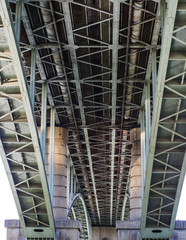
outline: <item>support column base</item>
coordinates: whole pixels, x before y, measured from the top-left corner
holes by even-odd
[[[140,230],[140,221],[132,220],[130,221],[117,221],[116,224],[117,236],[118,236],[117,240],[125,240],[123,239],[131,240],[135,240],[140,239],[140,234],[139,236]],[[176,221],[175,224],[175,226],[171,240],[185,240],[186,232],[186,221]]]
[[[58,219],[56,220],[55,221],[56,231],[59,235],[59,240],[79,240],[80,233],[81,229],[81,222],[76,220],[62,220]]]
[[[137,240],[137,237],[139,233],[140,229],[140,221],[135,220],[131,220],[129,221],[116,221],[116,226],[117,234],[118,238],[116,239],[121,240],[125,239],[130,240]]]
[[[79,240],[79,237],[81,229],[81,222],[76,220],[71,220],[57,219],[55,220],[56,232],[58,233],[58,237],[57,240]],[[5,226],[7,229],[7,240],[25,240],[21,229],[21,225],[19,220],[5,220]]]

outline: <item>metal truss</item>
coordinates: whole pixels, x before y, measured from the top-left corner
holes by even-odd
[[[80,193],[76,193],[73,198],[68,212],[68,216],[70,219],[77,220],[81,221],[82,229],[81,228],[80,238],[78,239],[85,240],[91,240],[91,223],[90,218],[88,214],[85,202],[83,197]]]
[[[96,207],[103,219],[105,225],[112,225],[122,214],[124,204],[124,200],[127,189],[130,165],[130,144],[128,131],[122,132],[123,126],[120,129],[120,124],[123,119],[124,112],[128,109],[130,111],[139,111],[140,107],[130,101],[136,95],[141,95],[143,88],[143,84],[140,86],[130,85],[130,81],[138,81],[137,76],[144,73],[146,68],[138,65],[136,62],[131,63],[128,58],[133,54],[129,49],[126,56],[126,49],[133,48],[136,55],[143,51],[149,51],[149,45],[142,41],[136,39],[136,44],[131,44],[130,39],[127,45],[125,31],[128,30],[127,24],[122,27],[118,23],[121,19],[121,9],[129,8],[119,1],[113,3],[107,2],[100,2],[97,8],[88,3],[84,5],[78,1],[74,1],[68,4],[71,14],[71,18],[66,19],[67,38],[68,42],[72,48],[69,54],[71,58],[72,65],[75,69],[72,82],[76,85],[78,103],[83,94],[82,102],[79,106],[82,121],[81,132],[84,155],[89,164],[91,176],[93,171],[94,175],[92,183],[96,188],[96,193],[95,197],[98,198],[99,206],[97,203]],[[124,64],[126,64],[126,73],[129,66],[133,66],[140,72],[130,71],[130,77],[126,79],[126,86],[123,83],[124,72],[118,70]],[[85,15],[84,25],[78,26],[76,19],[75,8],[79,6],[78,11]],[[129,123],[129,130],[131,125],[135,126],[138,119],[129,115],[127,122],[125,119],[125,128]],[[75,167],[79,173],[80,165],[76,159],[80,155],[75,152],[72,156]],[[132,98],[125,99],[125,95],[118,91],[119,87],[121,89],[131,89],[127,91]],[[92,14],[97,21],[89,23],[89,14]],[[81,172],[78,176],[81,184],[83,180]],[[73,142],[69,141],[70,149],[75,149],[75,146],[71,145]],[[106,34],[107,30],[111,32],[110,39]],[[88,195],[84,192],[85,200]],[[138,7],[131,5],[131,9]],[[110,196],[110,203],[107,201]],[[107,180],[110,179],[110,184]]]
[[[148,239],[150,235],[153,238],[171,238],[173,230],[182,186],[186,169],[185,148],[185,143],[186,137],[184,116],[185,118],[185,69],[186,65],[183,53],[185,50],[185,24],[179,25],[185,14],[185,4],[181,1],[168,1],[165,16],[163,29],[162,44],[157,80],[151,130],[150,142],[145,184],[145,189],[143,199],[143,204],[141,226],[141,239]]]
[[[68,144],[69,150],[85,203],[93,225],[115,225],[116,219],[129,219],[129,185],[131,150],[129,134],[131,128],[138,126],[139,112],[141,108],[141,99],[143,99],[144,86],[148,85],[149,95],[151,80],[151,59],[152,47],[159,58],[160,42],[158,37],[160,28],[156,1],[143,1],[139,4],[135,1],[91,1],[87,0],[63,1],[21,1],[21,8],[15,1],[11,0],[10,8],[20,36],[20,42],[19,47],[24,65],[27,81],[31,94],[31,101],[37,124],[44,128],[49,124],[49,108],[56,108],[56,125],[69,128],[69,140]],[[42,148],[44,155],[44,140],[40,140]],[[155,25],[156,33],[152,32]],[[35,83],[33,74],[35,68]],[[149,99],[147,107],[151,105]]]
[[[2,21],[1,32],[6,37],[1,43],[2,49],[0,54],[1,56],[0,63],[1,67],[0,106],[0,151],[13,193],[21,223],[23,232],[25,237],[47,237],[51,238],[55,237],[55,230],[47,183],[40,147],[34,113],[31,105],[31,101],[28,89],[26,77],[16,37],[16,34],[19,34],[19,24],[14,28],[12,17],[10,13],[9,5],[7,1],[0,1],[0,12]],[[9,65],[14,64],[14,69]],[[4,40],[8,38],[8,44],[6,40]]]

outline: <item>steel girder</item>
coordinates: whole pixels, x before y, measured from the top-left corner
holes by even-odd
[[[76,193],[73,198],[68,212],[68,216],[70,219],[77,220],[81,221],[81,225],[82,227],[80,235],[80,240],[91,240],[91,223],[90,218],[88,214],[85,202],[83,197],[80,193]]]
[[[19,30],[15,33],[15,31],[8,1],[1,0],[0,5],[0,12],[3,25],[1,29],[1,33],[5,34],[7,41],[1,42],[1,46],[5,47],[5,51],[0,54],[5,59],[0,60],[1,67],[3,64],[2,60],[8,68],[1,68],[2,80],[2,84],[0,88],[1,103],[0,110],[1,114],[0,119],[0,151],[9,180],[18,211],[23,232],[25,237],[55,237],[55,230],[53,217],[48,190],[48,188],[39,141],[36,123],[28,89],[26,77],[18,44],[16,37],[16,34],[19,34]],[[13,63],[14,69],[10,68],[8,63]],[[13,75],[15,76],[13,81],[11,81]],[[17,28],[19,28],[19,24],[17,24]]]
[[[85,112],[83,106],[81,87],[79,82],[80,78],[78,68],[78,63],[76,55],[75,46],[73,35],[72,23],[70,17],[70,12],[69,3],[67,2],[63,2],[62,4],[64,16],[64,21],[66,28],[68,43],[71,47],[70,51],[70,55],[71,59],[73,72],[74,76],[74,79],[76,79],[76,84],[75,82],[77,94],[80,110],[81,120],[83,125],[86,125]],[[96,208],[99,221],[99,222],[101,226],[101,222],[100,213],[98,199],[97,195],[97,191],[95,183],[95,178],[93,170],[92,155],[90,147],[90,145],[88,133],[88,128],[83,128],[85,139],[88,157],[90,172],[92,181],[94,196],[96,204]]]
[[[185,149],[186,140],[185,123],[185,107],[186,101],[185,90],[185,59],[184,55],[186,42],[185,38],[186,34],[185,30],[186,26],[183,20],[186,16],[185,7],[185,2],[181,1],[168,1],[166,11],[163,29],[163,36],[161,52],[158,71],[157,84],[155,96],[155,102],[153,108],[153,114],[148,158],[143,203],[141,225],[141,239],[145,239],[150,237],[156,239],[166,238],[168,239],[172,236],[176,215],[178,205],[186,168]]]
[[[67,192],[69,193],[68,198],[67,204],[68,206],[68,210],[67,214],[68,218],[72,219],[73,220],[78,220],[81,222],[81,226],[80,239],[85,240],[91,240],[92,236],[91,231],[91,222],[83,196],[80,192],[81,192],[81,188],[80,187],[75,169],[68,149],[67,148],[68,160],[68,165],[67,170],[68,168],[67,179],[67,189],[69,189]]]
[[[146,28],[151,29],[156,19],[156,12],[157,4],[150,1],[145,1],[142,9],[134,4],[129,5],[128,1],[84,1],[41,1],[46,3],[40,5],[38,1],[23,1],[22,13],[23,27],[20,46],[25,62],[25,69],[29,72],[31,56],[30,50],[36,48],[37,78],[35,84],[35,102],[34,109],[37,123],[39,123],[43,107],[41,109],[41,95],[42,85],[46,87],[48,97],[47,108],[56,107],[56,124],[69,128],[69,149],[81,188],[93,225],[103,222],[107,225],[114,224],[116,219],[128,218],[129,208],[128,203],[128,192],[130,161],[131,154],[129,136],[129,130],[138,125],[138,116],[143,88],[145,82],[150,82],[151,67],[147,78],[145,78],[146,64],[151,47],[151,30],[148,39],[144,33]],[[133,11],[141,11],[140,22],[132,21]],[[130,32],[137,26],[142,36],[137,40]],[[124,85],[124,69],[128,72],[129,67],[133,69],[127,77]],[[131,12],[131,22],[128,27],[128,15],[129,7]],[[158,43],[154,41],[152,47],[159,49]],[[48,125],[48,109],[45,121]],[[122,95],[125,90],[128,98]],[[123,116],[127,110],[127,118]],[[12,9],[14,17],[14,4]],[[48,15],[48,23],[46,20],[46,15]],[[123,127],[120,125],[123,120]],[[136,59],[132,56],[136,54]],[[27,77],[29,83],[29,73]],[[119,147],[121,151],[119,156]]]

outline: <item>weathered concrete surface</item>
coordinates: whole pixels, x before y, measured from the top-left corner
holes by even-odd
[[[117,239],[120,240],[126,240],[124,239],[131,240],[137,240],[137,234],[139,233],[140,225],[140,221],[130,220],[132,221],[117,221],[116,223],[117,235]]]
[[[55,127],[54,146],[54,187],[53,206],[53,210],[54,218],[56,219],[60,218],[67,219],[67,153],[66,146],[68,139],[68,133],[67,129],[59,127]],[[49,178],[49,174],[50,152],[50,127],[47,127],[46,136],[46,144],[45,165],[47,175],[47,178]],[[38,127],[38,131],[40,135],[40,127]]]
[[[62,218],[67,219],[67,154],[66,145],[68,138],[68,133],[66,129],[59,127],[55,127],[54,152],[54,187],[53,206],[53,210],[54,218],[56,219],[60,219]],[[47,175],[48,177],[49,169],[50,147],[50,129],[48,126],[47,130],[46,139],[46,160],[45,164]]]
[[[24,240],[24,237],[22,233],[20,221],[18,220],[5,220],[5,226],[7,229],[7,238],[5,239],[10,240]]]
[[[116,240],[117,238],[117,233],[116,228],[112,227],[92,227],[92,240],[103,240],[101,239],[108,240]]]
[[[175,229],[173,234],[173,238],[171,239],[176,240],[185,240],[186,238],[186,221],[176,221],[175,224]]]
[[[138,235],[140,231],[140,221],[117,221],[116,223],[117,235],[117,239],[120,240],[136,240]],[[176,221],[175,225],[175,229],[172,236],[171,240],[186,240],[186,221]]]
[[[81,229],[81,225],[80,221],[72,220],[66,220],[66,221],[58,219],[58,220],[55,221],[55,224],[57,232],[59,232],[59,240],[79,240],[80,231]]]
[[[140,220],[141,218],[142,205],[141,194],[141,156],[140,141],[140,137],[141,131],[140,133],[140,128],[135,128],[130,131],[130,138],[132,145],[131,160],[131,164],[130,183],[130,220]]]
[[[81,225],[80,221],[70,220],[61,220],[59,219],[55,221],[56,231],[59,235],[59,240],[79,240],[80,231],[81,229]],[[25,239],[22,233],[20,222],[19,220],[6,220],[5,222],[5,226],[7,229],[7,240],[25,240]]]

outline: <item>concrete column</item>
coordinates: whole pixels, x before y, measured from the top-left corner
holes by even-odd
[[[132,150],[131,165],[131,169],[130,188],[130,220],[140,220],[141,218],[142,205],[141,182],[141,162],[140,143],[140,128],[135,128],[131,130],[130,134],[130,138],[132,145]]]
[[[56,239],[63,240],[79,240],[79,237],[81,229],[81,225],[80,221],[72,220],[61,220],[59,219],[55,221],[56,231],[57,236],[58,234],[58,238]],[[6,220],[5,222],[5,226],[7,229],[7,240],[25,240],[25,239],[22,232],[21,225],[19,220]],[[50,239],[48,238],[28,238],[31,239]]]
[[[67,130],[63,128],[59,127],[55,127],[55,137],[54,158],[54,189],[53,204],[53,208],[54,218],[57,219],[67,219],[67,156],[66,145],[68,136],[67,135]],[[46,163],[45,161],[47,176],[48,176],[49,171],[50,149],[50,128],[47,128],[46,141]]]

